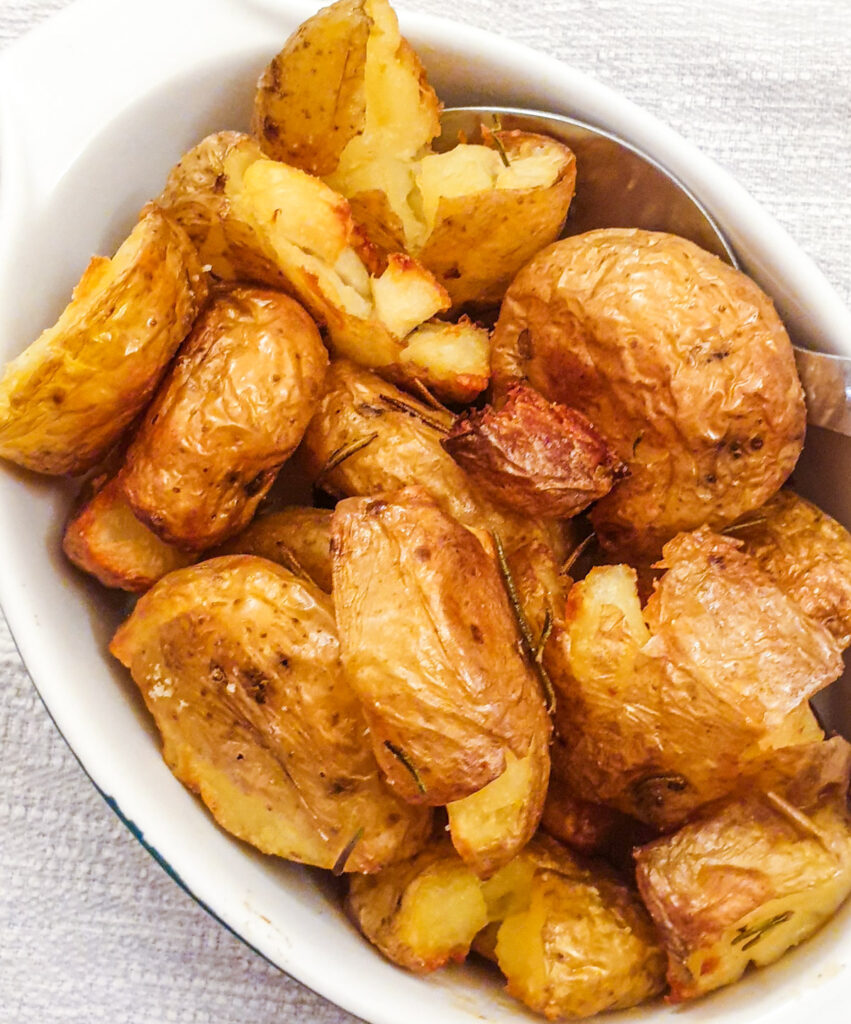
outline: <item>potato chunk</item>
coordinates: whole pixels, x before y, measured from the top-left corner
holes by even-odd
[[[164,759],[179,780],[199,794],[221,826],[262,851],[320,867],[368,873],[419,851],[430,832],[430,813],[402,802],[385,786],[364,737],[367,725],[342,671],[331,598],[313,584],[264,559],[239,555],[213,559],[168,575],[144,595],[112,641],[110,651],[129,668],[161,733]]]
[[[390,960],[418,973],[430,972],[452,961],[464,961],[475,936],[488,922],[487,910],[479,879],[459,858],[448,841],[444,840],[433,844],[409,861],[393,865],[374,876],[350,876],[347,909],[363,933]]]
[[[734,529],[734,536],[742,542],[744,551],[756,560],[762,569],[811,616],[828,627],[843,651],[851,642],[851,536],[838,522],[792,491],[783,489],[759,509],[747,515]]]
[[[578,513],[610,490],[623,468],[591,423],[582,414],[557,403],[550,403],[530,387],[519,384],[510,388],[501,408],[487,407],[465,413],[457,419],[443,446],[482,492],[496,503],[518,513],[536,517],[568,518]]]
[[[245,529],[221,546],[216,554],[250,554],[265,558],[284,566],[296,575],[305,574],[325,592],[330,594],[332,587],[332,569],[330,545],[331,510],[310,507],[291,506],[278,511],[259,516]]]
[[[58,474],[82,472],[99,462],[148,402],[206,298],[206,284],[198,257],[184,231],[152,203],[143,209],[136,227],[111,259],[94,257],[74,290],[72,299],[54,326],[44,331],[31,346],[7,366],[0,384],[0,456],[41,473]]]
[[[525,759],[535,745],[546,745],[550,725],[535,672],[519,650],[517,628],[496,564],[473,533],[445,514],[424,489],[412,488],[374,498],[351,498],[338,503],[332,519],[333,583],[344,664],[348,677],[363,703],[375,755],[391,786],[408,801],[441,805],[476,793],[506,770],[508,752]]]
[[[660,930],[669,958],[668,977],[674,1002],[693,998],[737,980],[750,963],[765,967],[817,930],[836,910],[851,891],[851,826],[846,803],[849,761],[846,756],[844,778],[826,778],[822,786],[813,786],[813,780],[775,779],[776,789],[758,790],[710,806],[695,822],[636,851],[637,876],[642,896]],[[818,747],[848,745],[838,738]],[[823,750],[824,759],[829,762],[837,751]]]
[[[665,573],[642,615],[633,571],[624,566],[597,567],[569,592],[565,637],[569,677],[560,679],[557,728],[565,740],[567,779],[580,798],[609,804],[656,827],[668,829],[684,821],[697,807],[730,791],[744,769],[784,724],[785,718],[842,672],[841,656],[829,632],[800,611],[732,541],[703,529],[679,536],[665,547]]]
[[[64,553],[75,565],[94,576],[105,586],[135,592],[144,592],[167,573],[191,564],[195,556],[163,541],[136,517],[126,500],[117,479],[113,477],[105,482],[98,482],[90,496],[83,500],[66,525],[62,544]]]
[[[639,900],[608,867],[596,862],[581,862],[553,840],[541,837],[533,841],[520,856],[535,865],[523,906],[507,915],[497,931],[496,959],[507,980],[509,993],[549,1019],[564,1017],[583,1018],[603,1011],[634,1006],[661,992],[664,987],[664,957],[651,923]]]
[[[128,449],[120,475],[121,487],[135,514],[163,539],[190,550],[208,549],[244,527],[275,480],[278,470],[299,444],[320,395],[328,359],[318,331],[306,311],[286,295],[264,289],[238,287],[217,296],[201,316]]]
[[[604,229],[561,240],[538,255],[517,275],[505,297],[492,341],[492,367],[498,391],[523,378],[549,400],[562,402],[585,413],[630,471],[590,514],[599,538],[609,551],[629,560],[653,559],[672,535],[706,524],[719,529],[760,506],[778,489],[794,467],[803,445],[806,411],[789,338],[768,297],[750,279],[681,237],[634,229]]]

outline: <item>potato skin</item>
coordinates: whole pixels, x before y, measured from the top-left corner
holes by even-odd
[[[0,455],[37,472],[52,474],[81,473],[100,461],[150,399],[180,343],[184,339],[207,296],[206,282],[196,253],[185,232],[155,204],[145,206],[137,224],[111,260],[95,256],[74,290],[72,299],[54,326],[45,330],[31,346],[7,366],[0,384]]]
[[[498,389],[523,378],[550,400],[567,403],[588,416],[630,471],[595,507],[591,517],[601,542],[611,551],[637,559],[654,557],[673,534],[705,524],[719,528],[761,505],[787,479],[802,449],[805,427],[805,406],[788,336],[769,299],[749,279],[691,243],[674,236],[631,229],[605,229],[559,241],[542,252],[517,275],[507,294],[493,338],[493,375]]]
[[[758,510],[744,518],[735,528],[734,536],[743,543],[743,548],[778,585],[812,617],[827,627],[843,650],[851,644],[851,535],[835,520],[789,489],[783,489]]]
[[[104,586],[142,593],[169,572],[187,566],[195,560],[193,555],[163,541],[136,518],[125,498],[116,477],[94,483],[94,489],[86,486],[86,494],[66,525],[62,543],[64,553],[75,565],[97,578]]]
[[[570,518],[610,491],[623,467],[587,418],[564,405],[549,402],[527,385],[515,384],[509,388],[504,404],[498,410],[490,406],[462,414],[455,422],[449,436],[441,444],[479,489],[494,502],[515,512],[535,517]]]
[[[340,665],[338,640],[330,598],[313,584],[264,559],[241,555],[218,558],[169,574],[144,595],[112,641],[110,651],[129,668],[162,735],[164,760],[182,783],[200,795],[221,826],[265,852],[330,869],[360,829],[364,830],[345,863],[345,871],[373,872],[396,859],[411,856],[422,847],[431,829],[428,811],[402,803],[383,783],[364,738],[366,724]]]
[[[278,470],[299,444],[321,390],[328,359],[318,331],[307,313],[288,296],[262,289],[238,287],[217,296],[199,320],[128,449],[119,480],[134,513],[164,540],[192,550],[208,549],[244,527],[274,480]]]
[[[330,528],[332,512],[326,509],[298,506],[291,506],[258,517],[245,529],[217,549],[216,554],[249,554],[268,559],[287,568],[296,575],[305,574],[327,594],[332,590],[332,567],[330,545]]]
[[[550,726],[536,674],[519,650],[517,628],[497,566],[474,534],[444,513],[436,501],[420,486],[373,498],[351,498],[338,503],[332,519],[333,583],[344,665],[350,681],[364,705],[375,755],[391,786],[410,802],[442,805],[477,792],[505,771],[507,750],[522,759],[536,742],[546,744]]]

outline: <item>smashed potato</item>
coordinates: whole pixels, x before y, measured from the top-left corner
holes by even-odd
[[[0,384],[0,455],[28,468],[48,474],[82,473],[100,461],[147,403],[208,295],[199,259],[185,232],[154,204],[147,205],[134,229],[112,258],[94,257],[74,290],[72,299],[54,326],[46,329],[29,348],[7,365]]]
[[[609,492],[623,468],[591,423],[581,414],[562,405],[549,402],[527,385],[519,384],[511,386],[502,407],[468,411],[456,420],[449,436],[441,443],[480,490],[496,503],[520,514],[548,518],[570,518]]]
[[[165,541],[196,551],[211,547],[245,527],[274,481],[279,469],[299,444],[321,392],[328,358],[318,331],[307,313],[288,296],[265,289],[238,287],[217,296],[198,321],[128,449],[119,478],[124,493],[135,514]]]
[[[784,489],[734,527],[733,535],[743,543],[743,550],[757,561],[761,568],[812,617],[827,627],[843,650],[851,644],[851,536],[839,523],[791,490]]]
[[[669,958],[668,977],[673,1002],[690,999],[737,980],[751,963],[765,967],[817,930],[851,893],[851,824],[846,801],[849,761],[846,752],[843,777],[830,774],[815,786],[812,778],[797,786],[794,777],[776,790],[757,791],[710,806],[695,822],[636,851],[637,877],[642,896],[661,933]],[[829,765],[839,750],[808,757],[810,770],[818,760]],[[849,747],[837,738],[829,743]]]
[[[607,803],[657,828],[670,829],[685,820],[697,807],[732,790],[738,777],[784,725],[785,718],[842,672],[842,658],[830,633],[803,613],[732,541],[703,529],[679,536],[665,546],[665,572],[642,614],[632,570],[624,566],[597,567],[572,588],[568,599],[564,641],[568,666],[567,676],[552,675],[559,692],[557,727],[565,742],[566,779],[582,799]]]
[[[550,726],[536,673],[518,648],[517,626],[497,566],[475,535],[449,516],[423,488],[411,488],[374,498],[351,498],[338,503],[332,519],[333,584],[344,667],[364,707],[375,755],[393,789],[410,802],[442,805],[476,793],[506,770],[508,751],[522,759],[548,738]]]
[[[592,508],[591,518],[602,545],[615,554],[636,559],[654,558],[670,537],[704,524],[721,528],[765,502],[789,475],[803,447],[806,411],[789,338],[769,299],[746,276],[687,241],[674,236],[631,229],[605,229],[562,240],[540,253],[517,275],[506,296],[493,337],[492,365],[496,386],[502,390],[521,378],[550,400],[564,403],[586,414],[630,472]]]
[[[191,564],[195,556],[163,541],[137,518],[126,500],[117,478],[113,477],[107,481],[97,480],[66,525],[62,543],[63,550],[70,561],[97,579],[105,586],[135,592],[144,592],[167,573]]]
[[[130,670],[161,733],[164,760],[182,783],[199,794],[221,826],[262,851],[316,866],[369,873],[420,850],[430,833],[430,812],[403,802],[385,786],[364,737],[366,722],[343,673],[331,598],[313,584],[264,559],[240,555],[217,558],[169,574],[144,595],[114,637],[109,650]]]

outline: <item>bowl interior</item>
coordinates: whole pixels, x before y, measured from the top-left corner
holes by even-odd
[[[58,544],[74,488],[4,466],[0,470],[0,597],[26,663],[52,715],[89,774],[193,893],[236,932],[281,967],[340,1005],[379,1024],[534,1019],[502,994],[489,970],[477,967],[443,971],[424,981],[391,967],[361,940],[339,909],[335,885],[318,873],[263,857],[219,831],[200,804],[173,779],[160,758],[156,732],[131,681],[106,654],[106,643],[128,606],[67,567]],[[18,139],[5,121],[2,261],[0,265],[0,360],[12,358],[58,315],[91,254],[112,252],[127,234],[143,202],[157,194],[171,165],[205,133],[224,128],[247,128],[256,76],[308,8],[217,2],[204,11],[218,29],[194,49],[191,37],[179,67],[119,101],[93,132],[80,131],[78,144],[43,194],[25,188],[27,162],[39,148],[30,125]],[[845,326],[825,284],[791,242],[740,190],[668,130],[601,87],[546,58],[534,58],[515,45],[431,19],[411,17],[404,22],[446,104],[496,102],[556,109],[601,124],[641,145],[683,177],[728,230],[744,262],[791,316],[797,337],[830,347]],[[795,1021],[805,991],[807,1010],[834,1005],[851,953],[851,905],[847,908],[799,952],[688,1010],[692,1021]],[[851,527],[850,441],[812,430],[796,480],[800,489]],[[833,725],[851,735],[851,691],[846,681],[825,700]],[[156,33],[141,23],[153,17],[149,6],[138,27],[149,47],[132,48],[127,61],[156,58]],[[641,1021],[658,1020],[674,1011],[655,1005],[620,1016]],[[82,4],[84,14],[110,16],[106,0]],[[62,22],[66,37],[77,32],[73,8]],[[794,295],[784,273],[796,269]],[[83,36],[77,58],[92,44]],[[46,34],[43,51],[57,44]],[[46,73],[60,76],[61,64]]]

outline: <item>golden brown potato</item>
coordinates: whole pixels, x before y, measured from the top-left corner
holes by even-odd
[[[814,786],[812,777],[799,786],[790,778],[782,791],[757,791],[710,806],[695,822],[636,851],[637,876],[642,896],[662,935],[669,959],[668,976],[673,1002],[693,998],[737,980],[750,963],[765,967],[817,930],[831,916],[851,891],[851,826],[846,801],[849,762],[846,751],[844,777],[833,774]],[[842,751],[825,752],[827,762]]]
[[[550,726],[536,672],[518,647],[517,626],[496,564],[473,533],[443,512],[437,502],[420,486],[373,498],[351,498],[338,503],[332,519],[333,584],[344,665],[350,681],[364,705],[375,755],[391,786],[410,802],[442,805],[476,793],[506,770],[508,751],[522,759],[535,747],[546,746]]]
[[[733,528],[733,535],[743,543],[745,552],[755,558],[763,570],[810,615],[829,629],[843,650],[851,643],[851,535],[837,522],[812,504],[791,491],[784,489]]]
[[[446,805],[451,842],[462,859],[482,878],[488,878],[515,857],[531,838],[540,822],[550,776],[550,761],[547,747],[548,735],[542,732],[535,740],[529,754],[519,759],[510,751],[506,753],[506,767],[503,773],[476,793]]]
[[[300,576],[305,574],[325,592],[330,594],[332,587],[332,568],[330,546],[330,524],[332,514],[330,510],[309,507],[291,506],[278,511],[259,516],[250,525],[219,548],[215,554],[251,554],[274,561]]]
[[[201,797],[221,826],[265,852],[321,867],[368,873],[419,851],[430,832],[430,813],[402,802],[384,784],[364,737],[366,723],[342,671],[331,599],[313,584],[264,559],[240,555],[213,559],[168,575],[145,594],[113,639],[110,650],[130,670],[162,735],[164,759],[177,778]]]
[[[704,529],[680,535],[664,547],[666,571],[642,614],[632,570],[624,566],[597,567],[570,590],[564,640],[568,675],[551,674],[559,690],[557,727],[565,742],[567,780],[582,799],[607,803],[660,829],[671,829],[686,819],[698,806],[731,791],[739,775],[782,731],[786,717],[842,672],[841,656],[829,631],[805,615],[731,540]]]
[[[112,258],[94,257],[74,290],[72,299],[54,326],[45,330],[33,344],[7,366],[0,384],[0,456],[39,472],[53,474],[77,473],[92,467],[104,456],[147,403],[206,298],[206,284],[196,252],[182,229],[153,204],[147,205],[134,229]]]
[[[417,327],[406,339],[405,347],[399,357],[399,369],[388,373],[403,385],[419,382],[451,403],[468,404],[488,386],[490,378],[490,346],[488,330],[472,322],[465,316],[457,322],[430,321]]]
[[[502,407],[470,411],[460,416],[442,445],[481,491],[497,504],[519,513],[534,517],[568,518],[578,513],[610,490],[623,468],[591,423],[582,414],[557,403],[551,403],[523,383],[511,386]]]
[[[218,295],[201,316],[129,447],[119,479],[132,511],[164,540],[194,551],[211,547],[243,528],[272,484],[280,467],[298,446],[321,393],[328,358],[317,328],[302,307],[282,293],[243,286]]]
[[[518,274],[507,293],[492,341],[493,374],[499,390],[522,378],[550,400],[563,402],[586,414],[630,471],[590,513],[599,538],[609,550],[637,559],[654,557],[673,534],[705,524],[719,528],[761,505],[786,480],[802,449],[806,411],[788,336],[769,299],[747,277],[687,241],[674,236],[631,229],[605,229],[559,241],[537,256]]]
[[[565,1017],[582,1018],[604,1011],[637,1005],[664,990],[664,957],[650,920],[636,895],[605,864],[580,861],[553,840],[541,836],[532,841],[520,856],[534,865],[523,906],[507,915],[497,931],[496,959],[507,980],[509,993],[549,1019]]]
[[[64,553],[75,565],[94,576],[105,586],[142,593],[168,572],[190,565],[196,557],[163,541],[136,518],[125,498],[116,477],[106,480],[95,481],[93,488],[85,488],[89,494],[75,511],[66,526],[62,543]]]
[[[375,876],[350,876],[347,909],[360,930],[388,959],[418,973],[430,972],[452,961],[464,961],[476,935],[488,922],[486,904],[479,879],[459,858],[446,839],[432,844],[411,860],[392,865]]]

